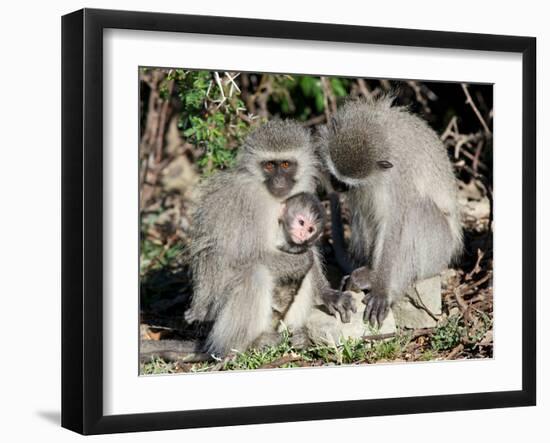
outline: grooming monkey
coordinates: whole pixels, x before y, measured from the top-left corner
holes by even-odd
[[[339,313],[343,321],[349,321],[350,312],[355,309],[353,299],[347,294],[331,289],[323,274],[319,257],[315,247],[303,254],[289,254],[277,248],[280,241],[279,220],[282,202],[293,194],[314,192],[318,173],[318,165],[308,131],[296,123],[288,121],[272,121],[255,130],[247,137],[237,157],[236,165],[233,169],[214,174],[201,187],[192,226],[194,230],[190,250],[194,292],[190,308],[185,313],[185,321],[212,321],[213,325],[205,344],[205,350],[210,354],[223,355],[234,349],[243,351],[250,346],[273,339],[272,307],[274,294],[280,281],[303,275],[299,288],[284,315],[284,323],[297,338],[314,304],[324,304],[331,313]]]
[[[417,280],[439,274],[461,253],[462,237],[457,199],[457,183],[445,148],[435,132],[420,118],[401,107],[392,107],[393,97],[383,97],[377,100],[348,102],[337,111],[330,125],[321,131],[320,146],[327,167],[336,178],[350,187],[347,196],[351,214],[350,254],[354,267],[364,267],[359,280],[370,288],[363,301],[366,305],[364,316],[372,325],[383,322],[392,303],[405,293],[406,288]]]

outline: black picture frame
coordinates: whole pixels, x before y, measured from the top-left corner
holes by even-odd
[[[370,27],[141,12],[83,9],[64,16],[62,20],[62,426],[83,434],[94,434],[325,419],[525,406],[536,405],[536,84],[536,38],[524,37]],[[522,157],[523,213],[522,314],[522,390],[513,391],[412,397],[216,409],[106,416],[103,412],[103,297],[103,199],[103,115],[103,30],[107,28],[342,42],[434,48],[447,48],[518,53],[522,55],[523,83]]]

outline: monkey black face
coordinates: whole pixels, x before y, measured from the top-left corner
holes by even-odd
[[[269,192],[275,197],[282,198],[290,194],[296,182],[295,178],[297,170],[297,162],[290,160],[270,160],[261,162],[261,166],[264,177],[264,182]]]
[[[363,180],[367,179],[373,174],[390,170],[395,165],[387,159],[377,160],[376,158],[377,154],[375,149],[373,149],[368,144],[359,146],[346,145],[340,145],[336,144],[329,152],[328,166],[339,181],[349,186],[361,184]]]

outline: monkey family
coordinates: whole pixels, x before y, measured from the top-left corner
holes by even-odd
[[[234,169],[216,173],[201,184],[193,217],[190,256],[193,279],[193,298],[185,316],[187,322],[212,322],[212,327],[202,347],[207,353],[224,355],[231,351],[276,344],[280,339],[281,327],[288,328],[293,346],[302,347],[310,342],[304,327],[311,311],[319,305],[345,322],[349,322],[351,313],[363,310],[365,320],[374,325],[382,323],[392,305],[416,280],[439,274],[461,252],[462,238],[457,201],[457,183],[445,149],[436,134],[422,119],[400,107],[392,106],[392,98],[387,97],[376,100],[348,102],[341,107],[314,140],[307,129],[293,121],[272,121],[252,131],[240,149]],[[347,288],[366,291],[362,306],[356,306],[349,291],[331,288],[324,274],[321,258],[315,242],[322,233],[325,219],[324,208],[315,195],[316,188],[327,172],[348,186],[347,200],[351,213],[351,235],[348,253],[337,246],[342,244],[341,222],[333,213],[332,223],[335,252],[339,262],[351,274]]]

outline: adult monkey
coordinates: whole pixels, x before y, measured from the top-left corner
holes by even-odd
[[[457,183],[445,148],[435,132],[424,121],[404,108],[392,106],[393,98],[388,96],[375,100],[352,101],[345,104],[338,110],[329,126],[322,129],[320,144],[322,154],[329,171],[339,180],[349,186],[348,201],[351,212],[351,229],[350,250],[353,267],[361,267],[361,274],[350,276],[369,289],[363,301],[366,305],[364,318],[373,325],[382,323],[392,303],[399,298],[414,281],[435,275],[442,271],[462,251],[462,235],[457,198]],[[341,239],[341,221],[333,219],[333,236]],[[343,251],[335,251],[341,256]]]
[[[314,248],[313,267],[304,261],[304,254],[289,254],[277,249],[281,203],[291,195],[304,192],[314,193],[318,174],[318,164],[308,131],[297,123],[286,121],[272,121],[255,130],[247,137],[237,157],[236,165],[233,169],[215,174],[202,185],[198,199],[199,205],[194,214],[192,240],[190,248],[192,263],[194,293],[191,306],[184,316],[187,321],[212,321],[213,325],[205,344],[207,352],[223,356],[232,349],[244,350],[251,345],[261,346],[264,335],[268,344],[273,341],[272,307],[275,282],[302,269],[309,269],[283,320],[295,337],[306,337],[300,332],[314,304],[323,303],[332,314],[339,313],[343,321],[349,321],[350,312],[355,310],[353,299],[347,294],[331,289],[323,274],[319,257]]]

